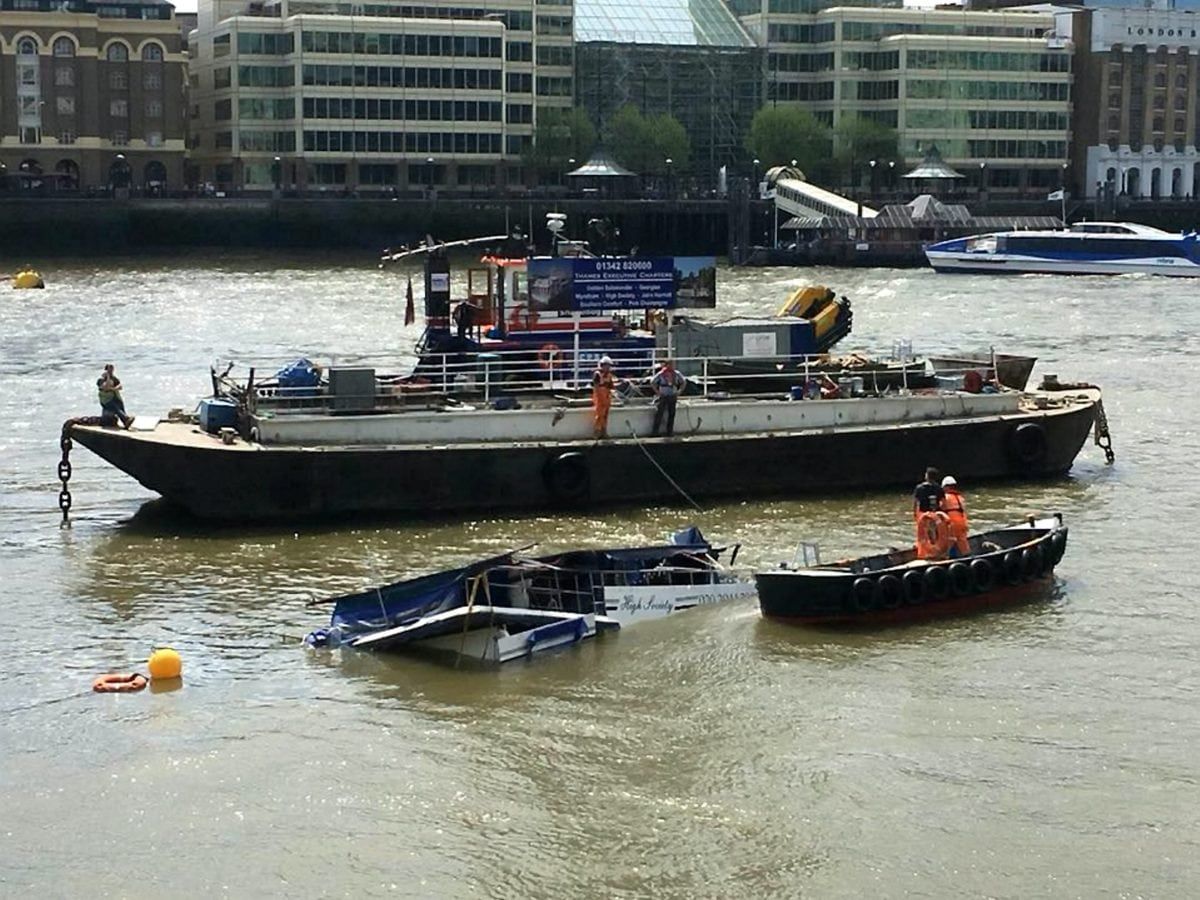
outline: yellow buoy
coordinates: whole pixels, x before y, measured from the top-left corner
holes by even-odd
[[[13,275],[12,282],[13,289],[19,289],[44,288],[44,282],[39,273],[31,269],[25,269]]]
[[[166,647],[157,649],[150,655],[147,666],[152,681],[180,678],[182,670],[182,661],[180,655],[172,648]]]

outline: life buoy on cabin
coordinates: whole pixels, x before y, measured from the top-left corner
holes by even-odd
[[[562,351],[557,344],[551,343],[546,343],[539,349],[537,357],[539,365],[544,369],[550,369],[561,362],[563,355]]]
[[[537,311],[529,307],[525,304],[518,304],[513,307],[509,317],[509,328],[515,330],[530,330],[537,322],[539,317]]]
[[[945,557],[951,543],[950,524],[948,515],[941,511],[928,511],[920,514],[917,520],[916,532],[917,536],[917,556],[922,559],[940,559]]]
[[[148,685],[148,679],[139,673],[111,673],[99,676],[93,681],[93,691],[99,693],[125,693],[141,691]]]

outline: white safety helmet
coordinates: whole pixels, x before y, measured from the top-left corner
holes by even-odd
[[[940,484],[943,488],[951,486],[956,486],[958,481],[952,476],[945,476]]]
[[[613,364],[613,360],[607,355],[603,355],[598,363],[602,366],[606,365],[611,367]]]

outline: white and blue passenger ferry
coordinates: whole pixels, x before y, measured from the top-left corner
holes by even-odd
[[[1200,277],[1200,246],[1195,232],[1178,234],[1138,224],[1083,221],[1065,230],[1043,231],[1013,231],[958,238],[929,245],[925,252],[932,267],[939,272],[1072,274],[1100,274],[1111,275],[1139,273],[1173,276]]]

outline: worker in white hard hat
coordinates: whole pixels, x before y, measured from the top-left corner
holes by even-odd
[[[942,479],[941,486],[943,490],[942,509],[948,516],[952,543],[950,554],[952,558],[968,555],[970,551],[967,537],[969,528],[964,498],[955,478],[948,475]]]
[[[608,439],[607,429],[609,413],[612,401],[612,393],[615,386],[615,379],[613,371],[613,361],[607,354],[600,358],[599,364],[592,377],[592,392],[594,436],[598,439]]]

